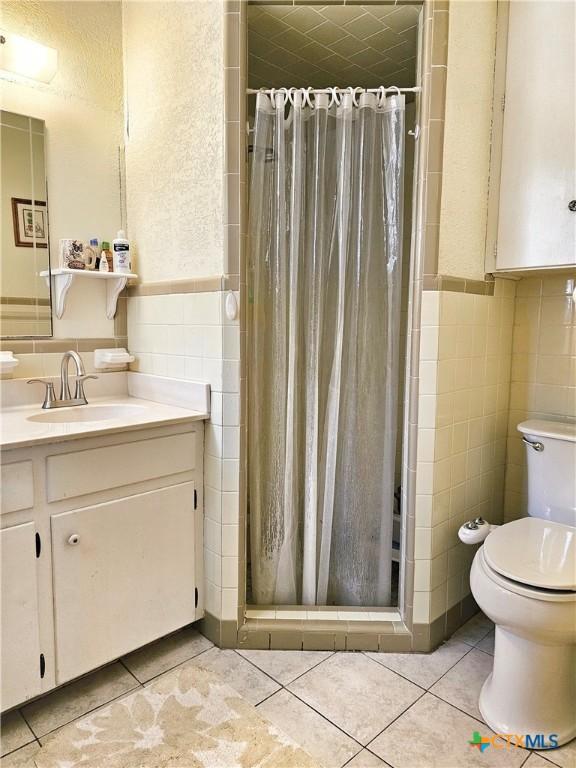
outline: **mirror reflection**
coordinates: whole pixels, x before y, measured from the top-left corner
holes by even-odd
[[[0,110],[1,180],[1,195],[2,225],[0,263],[0,333],[2,338],[52,336],[52,328],[49,286],[39,273],[49,268],[48,216],[45,153],[45,122],[31,117]]]

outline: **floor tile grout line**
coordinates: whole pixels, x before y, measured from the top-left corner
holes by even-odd
[[[321,660],[316,664],[292,680],[285,684],[280,682],[269,673],[262,669],[251,660],[238,651],[240,649],[230,649],[235,651],[241,658],[248,662],[260,672],[265,675],[278,685],[279,685],[283,688],[291,684],[322,664],[337,653],[336,651],[330,652],[331,655]],[[255,649],[245,649],[248,650],[257,650]],[[299,653],[303,651],[295,651]]]
[[[380,664],[386,669],[390,672],[395,672],[393,673],[404,680],[406,680],[419,688],[424,691],[429,691],[432,686],[439,682],[452,669],[469,654],[472,649],[473,651],[472,645],[466,652],[465,654],[458,659],[458,661],[455,661],[454,664],[441,674],[438,680],[434,680],[434,682],[430,684],[430,685],[427,689],[425,685],[420,685],[420,683],[416,683],[408,677],[407,677],[400,672],[399,672],[391,667],[387,667],[384,663],[375,659],[371,659],[372,661],[376,661],[377,664]],[[365,651],[363,651],[363,653],[368,653]],[[372,651],[368,651],[369,654]],[[414,655],[416,654],[412,654],[410,655]]]
[[[330,655],[320,661],[297,677],[285,684],[281,683],[259,667],[250,660],[237,651],[239,649],[233,649],[239,657],[251,664],[254,668],[274,682],[274,683],[280,687],[253,706],[257,709],[264,703],[282,691],[285,691],[303,704],[308,707],[344,735],[356,743],[361,748],[355,754],[351,756],[350,760],[358,754],[365,747],[352,736],[308,703],[301,698],[287,687],[296,681],[334,656],[337,652],[331,652]],[[242,697],[247,700],[245,696]]]
[[[241,658],[247,661],[260,672],[264,674],[280,687],[264,699],[255,705],[256,708],[276,695],[281,691],[285,691],[303,704],[308,707],[340,732],[360,746],[360,750],[351,756],[350,760],[354,758],[365,746],[354,737],[328,718],[291,690],[288,687],[314,669],[320,666],[338,653],[337,651],[331,652],[330,655],[320,661],[297,677],[285,684],[281,683],[256,665],[249,659],[243,656],[237,649],[234,649]]]
[[[183,665],[197,658],[208,651],[212,650],[216,646],[212,645],[211,647],[205,648],[192,656],[184,660],[173,666],[166,669],[143,682],[139,681],[142,686],[146,687],[153,681],[168,673],[173,671]],[[133,674],[138,681],[138,679],[134,673]]]
[[[18,708],[17,710],[29,729],[33,737],[33,740],[35,740],[41,745],[38,738],[32,728],[22,709],[23,708]],[[26,743],[29,744],[33,742],[31,742]],[[25,745],[20,745],[23,746],[27,746]]]
[[[4,754],[0,755],[0,762],[7,757],[24,748],[36,743],[41,747],[42,746],[36,737],[35,737],[29,741],[25,743],[20,745],[14,749]]]
[[[110,668],[119,663],[126,668],[122,661],[123,656],[106,663],[102,665],[51,689],[43,692],[29,701],[24,702],[20,706],[16,708],[20,713],[30,728],[31,727],[25,715],[25,709],[37,703],[49,701],[50,697],[54,695],[58,692],[64,691],[73,685],[79,682],[96,676],[105,670]],[[135,677],[129,670],[130,676]]]
[[[414,701],[400,713],[389,723],[370,741],[366,747],[367,748],[387,730],[394,723],[405,714],[429,692],[427,690],[423,690],[422,694]],[[379,755],[374,752],[375,755],[381,759]]]
[[[415,686],[424,692],[429,690],[420,684],[413,681],[409,678],[402,674],[378,661],[368,658],[372,661],[379,664],[384,667],[387,671],[391,672],[399,677]]]
[[[478,718],[477,716],[465,711],[458,706],[444,699],[436,693],[430,690],[428,693],[437,699],[450,706],[479,723],[485,728],[489,729],[493,733],[494,733],[488,724],[484,721]]]
[[[470,647],[468,651],[465,652],[463,656],[459,659],[436,680],[427,690],[430,691],[436,685],[451,671],[462,661],[470,654],[474,647]]]
[[[537,751],[536,754],[541,757],[552,765],[556,768],[560,768],[560,765],[551,760],[550,758],[545,756],[542,752],[543,751]],[[531,754],[535,753],[536,752],[532,750]],[[548,751],[556,751],[554,750],[545,750]],[[570,743],[572,742],[568,742],[566,743]],[[565,745],[560,745],[563,746]]]
[[[318,710],[308,702],[303,699],[297,694],[289,689],[290,688],[285,688],[286,691],[294,696],[295,698],[315,712],[334,727],[346,736],[351,739],[362,748],[366,748],[366,745],[362,744],[357,738],[345,730],[340,726],[329,719],[328,717]]]
[[[296,693],[289,688],[289,686],[339,653],[348,653],[343,651],[334,651],[327,657],[323,659],[290,682],[283,684],[273,678],[254,664],[251,660],[238,653],[238,649],[234,649],[238,654],[242,658],[250,663],[259,671],[266,675],[276,683],[280,685],[280,689],[272,693],[256,705],[257,709],[263,703],[271,698],[282,690],[284,690],[313,711],[334,727],[361,747],[360,751],[368,747],[357,740],[354,736],[335,723]],[[422,693],[411,705],[400,714],[402,714],[425,694],[427,690],[400,675],[397,675],[418,688]],[[397,674],[395,671],[385,667],[391,674]],[[351,761],[359,752],[351,756]],[[358,652],[364,655],[364,652]],[[370,660],[368,656],[364,656]],[[465,655],[469,652],[468,650]]]
[[[473,650],[477,650],[482,653],[493,658],[494,658],[494,654],[491,653],[480,648],[474,645]]]
[[[144,686],[138,683],[138,685],[99,705],[90,709],[66,722],[61,724],[57,727],[50,730],[43,734],[36,736],[42,747],[41,739],[45,738],[50,735],[58,731],[68,725],[82,719],[88,715],[93,713],[103,708],[112,703],[127,697]]]
[[[425,694],[430,692],[430,689],[425,688],[391,669],[387,667],[384,667],[390,672],[407,681],[419,689],[422,693],[407,707],[396,717],[389,723],[375,736],[370,740],[369,745],[377,738],[400,717],[404,714],[422,698]],[[357,743],[361,744],[357,739],[320,712],[299,696],[287,686],[281,686],[286,690],[326,720],[343,733],[353,739]],[[470,653],[474,646],[470,646],[468,651],[459,659],[431,685],[434,685]],[[443,701],[445,701],[438,696],[434,697]],[[362,745],[363,748],[368,748],[368,745]],[[369,657],[365,657],[370,660],[377,662]],[[449,702],[443,702],[452,706]],[[365,652],[360,652],[364,655],[367,653]],[[345,652],[334,652],[337,653],[347,653]],[[329,657],[323,661],[327,661]],[[381,759],[379,755],[375,755]]]
[[[431,688],[435,685],[452,669],[470,653],[474,646],[470,646],[469,650],[453,665],[436,681],[427,689],[423,689],[422,695],[417,699],[390,723],[376,736],[368,743],[370,744],[378,738],[383,733],[397,720],[404,714],[410,710],[426,693],[429,693],[436,698],[442,701],[450,706],[455,706],[449,702],[447,702],[439,696],[431,692]],[[457,707],[453,707],[464,714],[468,714],[461,710]],[[483,725],[487,725],[482,722]],[[377,757],[381,757],[378,754]],[[417,687],[423,688],[419,686]]]
[[[385,761],[374,752],[365,746],[360,752],[354,755],[342,766],[339,768],[346,768],[351,762],[353,760],[363,751],[367,751],[383,763],[384,768],[395,768]]]
[[[33,736],[33,738],[40,746],[41,747],[42,746],[38,736],[37,736],[28,720],[25,715],[22,708],[17,710],[19,711],[19,712]],[[24,746],[26,745],[22,745],[20,746]]]
[[[459,640],[459,641],[471,646],[476,647],[478,643],[482,642],[495,628],[495,624],[480,638],[476,642],[472,642],[458,637],[457,630],[449,639]],[[467,625],[465,623],[462,627]]]
[[[260,668],[253,662],[249,659],[245,657],[240,653],[238,649],[228,649],[235,651],[236,655],[251,665],[252,667],[265,676],[275,684],[280,687],[274,692],[275,694],[279,690],[285,686],[277,680],[268,673]],[[227,650],[225,649],[218,649],[221,650]],[[274,695],[273,693],[269,695]]]
[[[371,660],[375,661],[383,666],[388,670],[396,674],[416,686],[425,691],[429,691],[436,684],[461,661],[475,648],[471,645],[469,649],[436,680],[427,688],[420,684],[415,682],[401,673],[387,666],[382,662],[372,659]],[[405,654],[408,655],[417,655],[415,654]],[[430,653],[425,655],[431,655]],[[367,652],[362,652],[366,654]]]
[[[124,661],[124,657],[119,657],[118,661],[122,666],[135,681],[141,686],[143,686],[143,684],[129,668]]]
[[[389,766],[390,768],[394,768],[393,766],[378,755],[372,750],[369,749],[369,747],[365,747],[365,748],[368,752],[376,757],[383,762],[385,766]]]
[[[320,666],[331,658],[339,652],[336,651],[332,651],[327,653],[331,654],[320,661],[316,664],[315,664],[307,670],[296,677],[292,680],[285,684],[282,684],[283,687],[287,687],[287,686],[292,684],[313,670]]]
[[[283,690],[285,690],[281,687],[271,693],[255,704],[254,703],[255,708],[258,708],[259,706],[267,701],[279,693]],[[238,694],[240,695],[246,700],[247,700],[245,696],[242,696],[242,694]]]

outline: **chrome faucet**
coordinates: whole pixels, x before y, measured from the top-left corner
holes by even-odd
[[[70,358],[74,361],[76,368],[76,374],[77,378],[85,376],[85,371],[83,361],[77,352],[73,350],[66,351],[62,357],[61,366],[60,397],[60,400],[71,400],[72,398],[68,381],[68,369]]]
[[[45,381],[41,379],[31,379],[26,383],[41,383],[46,386],[45,397],[42,408],[46,409],[79,405],[87,405],[87,400],[84,391],[84,381],[88,379],[97,379],[98,377],[94,375],[86,375],[84,365],[80,356],[75,350],[70,350],[64,353],[61,364],[61,371],[60,392],[59,399],[56,399],[54,391],[54,384],[50,381]],[[74,361],[76,369],[75,393],[72,399],[68,379],[68,367],[70,358]]]

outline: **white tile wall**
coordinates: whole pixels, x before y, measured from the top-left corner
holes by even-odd
[[[128,301],[128,328],[129,348],[137,358],[131,369],[148,373],[206,382],[211,385],[211,420],[206,424],[204,454],[204,507],[205,519],[204,538],[206,587],[205,607],[213,616],[227,620],[236,619],[238,602],[240,406],[240,337],[239,320],[228,321],[224,309],[227,292],[210,292],[130,297]]]
[[[476,549],[459,543],[457,530],[466,520],[480,515],[495,523],[502,521],[512,334],[515,283],[497,279],[494,296],[452,292],[425,291],[422,295],[419,414],[417,451],[410,469],[416,470],[415,587],[413,620],[419,623],[431,622],[466,596],[469,591],[469,568]]]
[[[513,338],[510,406],[508,432],[505,504],[505,520],[512,520],[527,514],[526,479],[526,455],[516,425],[527,418],[569,419],[576,422],[576,303],[572,296],[576,283],[576,276],[524,278],[518,283]]]

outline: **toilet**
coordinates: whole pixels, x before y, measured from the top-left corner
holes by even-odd
[[[491,526],[481,520],[471,522],[465,534],[478,536],[480,528],[484,530],[484,542],[475,555],[470,578],[472,593],[480,608],[495,623],[495,646],[493,671],[484,684],[480,696],[479,707],[486,724],[498,734],[542,735],[541,746],[554,745],[553,734],[558,746],[576,737],[576,424],[543,420],[529,420],[518,425],[527,454],[528,517],[498,526]]]

